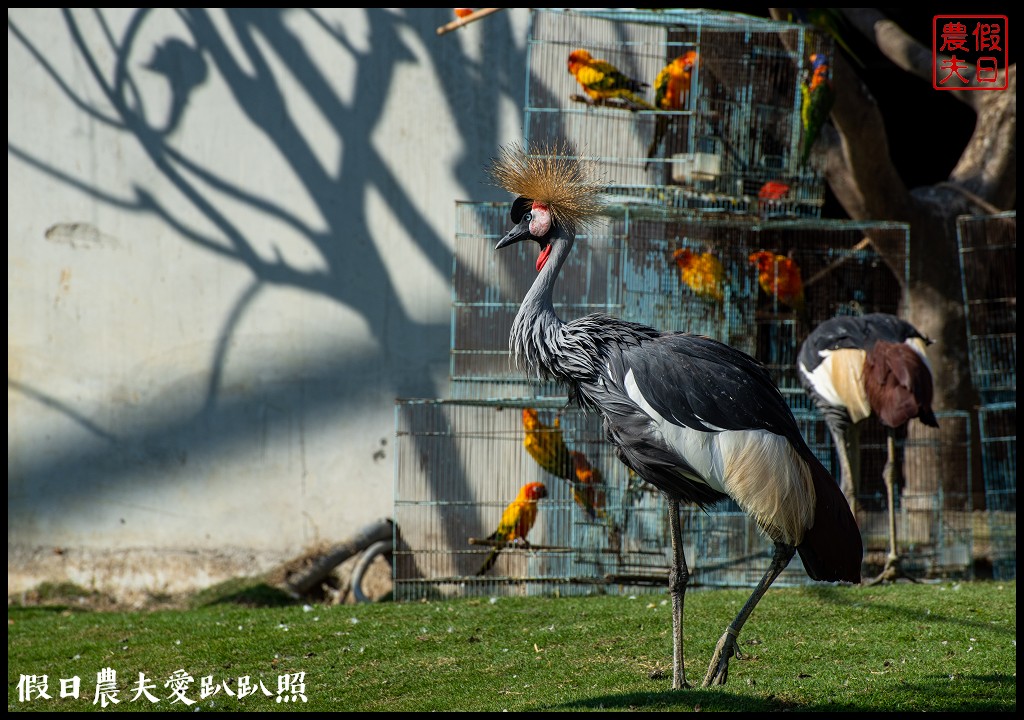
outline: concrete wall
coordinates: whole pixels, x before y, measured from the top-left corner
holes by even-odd
[[[447,397],[452,251],[456,200],[508,200],[487,182],[486,165],[501,144],[521,139],[528,10],[510,9],[442,37],[435,29],[452,19],[452,9],[125,9],[8,9],[8,590],[16,594],[44,580],[69,580],[98,589],[173,592],[264,570],[316,543],[336,543],[393,511],[394,399]]]

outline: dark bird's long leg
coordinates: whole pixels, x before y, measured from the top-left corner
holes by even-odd
[[[893,581],[901,577],[917,582],[915,578],[910,577],[902,569],[897,548],[897,538],[895,508],[896,441],[894,428],[887,428],[887,461],[883,471],[883,478],[887,493],[889,541],[889,551],[882,572],[874,579],[865,585],[870,586],[887,581]]]
[[[670,529],[673,557],[673,562],[669,575],[669,587],[672,598],[673,622],[673,689],[682,689],[690,687],[685,678],[683,624],[684,597],[689,575],[682,544],[679,500],[669,496],[668,501],[670,516]]]
[[[729,658],[738,654],[737,639],[740,631],[751,613],[770,586],[788,565],[795,553],[795,547],[781,542],[776,542],[773,556],[770,566],[739,613],[729,625],[717,644],[706,676],[703,682],[704,688],[713,685],[723,685],[727,682]]]
[[[853,452],[859,454],[859,444],[858,440],[859,426],[848,426],[844,431],[830,426],[829,430],[837,451],[840,468],[840,487],[855,517],[857,513],[856,493],[858,484],[854,477],[855,473],[850,459],[851,453],[851,445],[857,445]]]

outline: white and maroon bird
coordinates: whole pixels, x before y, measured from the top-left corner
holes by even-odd
[[[554,284],[573,247],[576,234],[601,212],[600,186],[588,177],[586,166],[567,148],[539,148],[530,154],[517,147],[503,148],[492,169],[496,184],[516,196],[511,212],[512,229],[495,245],[497,250],[529,238],[538,244],[537,277],[522,303],[510,332],[510,351],[531,373],[560,381],[582,406],[602,415],[606,435],[623,463],[664,493],[668,501],[673,559],[668,581],[673,601],[673,688],[686,687],[683,647],[683,602],[689,575],[682,547],[679,510],[682,501],[707,507],[730,496],[752,517],[776,546],[769,568],[717,644],[703,686],[726,683],[729,659],[738,652],[737,635],[762,596],[798,551],[809,576],[816,580],[860,583],[862,547],[858,526],[836,482],[805,443],[789,408],[764,366],[748,355],[718,341],[689,333],[670,332],[596,313],[566,323],[557,316],[552,301]]]
[[[802,343],[798,356],[800,381],[822,414],[833,438],[839,459],[842,491],[856,513],[856,485],[850,459],[850,447],[858,447],[859,423],[874,415],[887,430],[887,460],[883,473],[888,505],[889,552],[882,572],[871,584],[892,578],[901,573],[896,545],[895,506],[896,437],[915,416],[927,426],[939,427],[932,408],[933,380],[925,349],[932,341],[907,322],[891,314],[875,313],[859,316],[837,316],[818,325]]]

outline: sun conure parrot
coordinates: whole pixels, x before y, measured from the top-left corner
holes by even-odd
[[[827,58],[820,54],[812,54],[810,58],[811,62],[811,75],[809,80],[802,83],[801,88],[802,99],[801,116],[803,131],[800,155],[800,168],[804,167],[809,159],[813,146],[820,134],[821,130],[831,111],[835,98],[830,75],[830,67]]]
[[[799,319],[806,324],[808,320],[805,303],[803,282],[798,264],[792,258],[764,250],[752,253],[748,260],[757,267],[759,285],[764,292],[782,304],[796,311]]]
[[[573,461],[556,417],[550,426],[541,421],[537,409],[528,407],[522,410],[522,420],[524,431],[524,447],[530,455],[544,470],[562,479],[570,479],[573,474]]]
[[[591,521],[601,519],[608,527],[610,548],[618,550],[621,541],[620,532],[616,523],[606,510],[606,485],[601,470],[590,463],[585,453],[567,448],[557,416],[550,426],[540,420],[536,408],[523,408],[522,419],[525,433],[524,447],[534,460],[546,471],[569,482],[573,499]]]
[[[722,263],[716,256],[709,252],[698,254],[687,248],[681,248],[674,251],[673,258],[680,271],[681,280],[698,295],[720,301],[724,298],[722,284],[725,273]]]
[[[655,108],[639,95],[649,85],[629,77],[609,62],[595,58],[585,49],[576,49],[570,53],[567,63],[568,72],[573,75],[592,103],[602,104],[610,100],[621,100],[627,108],[632,110],[639,109],[651,110]]]
[[[690,97],[693,75],[697,61],[697,52],[691,50],[675,58],[660,71],[655,80],[655,108],[659,110],[676,111],[691,109]],[[655,130],[648,152],[648,158],[654,157],[668,129],[678,117],[674,115],[657,115]],[[670,154],[666,149],[666,155]]]
[[[576,502],[591,519],[604,516],[605,495],[603,478],[599,469],[593,467],[582,452],[569,449],[566,445],[557,416],[550,427],[540,420],[537,410],[533,408],[523,408],[522,420],[525,433],[524,447],[534,460],[546,471],[570,483],[573,497]]]
[[[504,510],[497,528],[487,539],[491,541],[516,542],[528,547],[527,536],[536,521],[538,500],[547,496],[546,486],[540,482],[530,482],[521,487],[516,497]],[[492,568],[501,550],[501,546],[495,546],[488,555],[485,561],[476,574],[481,577]]]

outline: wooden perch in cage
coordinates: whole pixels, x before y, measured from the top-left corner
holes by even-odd
[[[470,23],[480,19],[505,8],[482,8],[476,10],[468,15],[461,17],[442,26],[438,27],[436,31],[439,36],[462,27]]]
[[[810,286],[823,279],[849,260],[851,256],[845,256],[836,260],[826,267],[816,273],[804,282],[805,287]],[[873,244],[871,240],[865,237],[850,249],[851,252],[862,250]]]
[[[596,100],[592,99],[585,95],[575,94],[570,96],[571,101],[582,103],[592,107],[605,107],[633,112],[641,108],[624,100],[620,100],[613,98],[604,98]]]
[[[603,579],[602,584],[629,585],[647,585],[663,587],[667,581],[668,577],[668,571],[662,573],[628,574],[606,574]]]
[[[500,540],[492,540],[485,538],[475,538],[471,537],[466,541],[471,545],[482,545],[501,548],[517,548],[525,550],[538,550],[562,552],[570,552],[571,548],[556,546],[539,545],[531,543],[527,544],[520,542]]]

